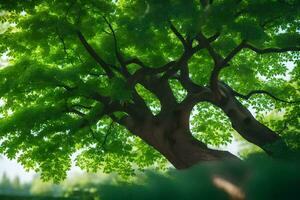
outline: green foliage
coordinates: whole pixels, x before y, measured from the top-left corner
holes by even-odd
[[[158,114],[160,112],[161,106],[159,101],[156,96],[140,84],[137,84],[136,87],[137,92],[145,101],[145,102],[147,105],[151,110],[153,114]]]
[[[166,160],[157,152],[104,115],[105,107],[96,100],[101,95],[113,101],[118,101],[123,105],[131,104],[135,88],[155,115],[160,112],[160,103],[157,97],[141,85],[129,86],[126,80],[118,76],[109,81],[104,71],[86,51],[76,35],[76,30],[80,30],[97,53],[109,64],[122,68],[115,54],[114,39],[103,17],[104,15],[114,28],[119,48],[125,58],[137,57],[152,68],[156,68],[172,60],[178,59],[183,51],[182,44],[169,28],[170,20],[183,36],[192,39],[201,30],[207,38],[219,32],[220,36],[212,45],[222,57],[231,52],[243,39],[261,49],[268,48],[299,46],[299,1],[247,0],[243,1],[227,0],[219,0],[204,9],[197,0],[188,1],[180,0],[134,0],[128,1],[98,0],[84,1],[36,0],[20,1],[5,0],[0,2],[0,55],[6,55],[10,58],[8,64],[0,64],[0,115],[0,152],[12,158],[16,158],[27,168],[41,172],[44,179],[52,179],[58,181],[66,177],[66,172],[71,166],[71,156],[76,152],[81,152],[77,158],[77,164],[84,169],[95,171],[100,168],[106,172],[116,171],[124,176],[132,175],[137,167],[141,170],[153,165],[158,169],[166,168]],[[246,48],[238,54],[221,73],[221,78],[237,91],[245,94],[254,89],[266,89],[282,99],[295,100],[299,97],[299,53],[268,54],[258,55]],[[223,113],[206,104],[202,104],[195,108],[196,112],[191,120],[193,132],[199,139],[211,145],[219,146],[230,143],[232,128]],[[279,130],[287,122],[287,127],[282,134],[290,146],[299,149],[299,106],[276,102],[265,96],[254,95],[245,105],[255,109],[259,117],[267,111],[280,108],[285,111],[281,119],[267,122],[272,128]],[[200,50],[189,61],[189,75],[194,82],[201,85],[208,85],[214,62],[206,50]],[[185,98],[185,91],[178,81],[170,80],[170,86],[179,103]],[[128,72],[135,73],[139,66],[131,64]],[[119,119],[125,114],[117,111],[112,115]],[[295,67],[284,64],[293,63]],[[290,74],[289,80],[284,79]]]
[[[128,101],[130,100],[132,95],[130,90],[127,88],[126,87],[126,81],[120,78],[114,78],[112,81],[111,86],[110,90],[109,88],[110,96],[111,96],[113,100],[124,101],[122,102]]]
[[[268,200],[275,199],[283,199],[287,198],[296,199],[298,196],[298,184],[300,177],[298,172],[299,162],[290,163],[286,162],[263,159],[258,155],[250,158],[243,164],[234,162],[202,164],[185,171],[171,171],[167,174],[158,174],[153,172],[149,172],[138,180],[132,183],[107,184],[103,184],[99,187],[101,199],[107,199],[111,200],[120,199],[163,199],[170,198],[175,200],[188,199],[231,199],[228,193],[221,189],[216,187],[213,180],[217,177],[220,178],[237,187],[244,193],[246,199]]]
[[[192,132],[197,138],[203,142],[214,146],[218,146],[227,144],[231,142],[233,130],[228,119],[222,111],[211,105],[207,103],[202,103],[195,106],[193,114],[195,113],[191,121],[191,127]]]

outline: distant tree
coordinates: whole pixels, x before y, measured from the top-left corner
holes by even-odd
[[[0,129],[0,151],[11,158],[18,155],[18,159],[25,167],[41,171],[44,178],[51,177],[57,180],[64,178],[71,165],[71,155],[77,151],[81,152],[76,161],[80,167],[89,170],[101,169],[107,172],[116,171],[124,175],[131,175],[136,168],[142,169],[149,166],[163,167],[169,161],[178,169],[185,169],[199,162],[226,159],[237,159],[230,152],[210,149],[207,144],[216,146],[229,143],[234,130],[246,140],[258,146],[271,156],[278,157],[292,150],[299,149],[299,144],[294,139],[299,137],[299,98],[300,2],[296,0],[217,0],[213,1],[155,0],[100,0],[82,1],[78,0],[62,1],[55,0],[1,1],[3,23],[10,23],[0,35],[0,51],[11,57],[9,64],[0,70],[0,95],[2,99]],[[283,113],[282,119],[265,123],[263,114],[274,110]],[[254,116],[250,110],[257,112]]]
[[[12,180],[11,184],[14,189],[14,190],[19,191],[22,189],[21,186],[20,178],[17,176]]]
[[[10,180],[6,173],[3,173],[1,178],[0,187],[0,193],[7,193],[11,192],[12,189]]]
[[[20,178],[17,176],[12,180],[8,177],[6,173],[3,173],[3,174],[0,180],[0,196],[1,194],[14,195],[28,195],[30,194],[30,190],[31,184],[26,183],[22,183],[20,182]],[[1,196],[0,198],[1,200]]]

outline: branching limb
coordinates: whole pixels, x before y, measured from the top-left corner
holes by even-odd
[[[148,114],[151,114],[151,110],[148,107],[143,98],[139,95],[135,89],[133,91],[132,97],[133,95],[133,100],[136,105],[139,106],[140,111]]]
[[[89,44],[85,38],[80,31],[77,31],[77,34],[80,41],[83,45],[92,58],[102,67],[109,78],[112,78],[114,75],[111,69],[109,68],[112,67],[112,66],[105,62],[96,52]]]
[[[240,44],[233,49],[225,58],[221,64],[222,69],[223,68],[227,66],[228,66],[229,62],[245,47],[246,43],[245,39],[244,41],[243,39]]]
[[[101,145],[101,149],[102,147],[105,151],[107,149],[105,147],[107,139],[110,134],[112,134],[112,131],[111,131],[114,121],[113,121],[109,124],[108,129],[106,135],[105,134],[104,139]]]
[[[145,80],[141,81],[142,85],[146,87],[145,88],[152,92],[159,100],[161,105],[161,110],[162,112],[172,110],[176,104],[177,104],[176,99],[172,90],[167,79],[163,80],[158,78],[153,77],[149,80]]]
[[[261,49],[249,44],[245,44],[244,47],[256,52],[256,53],[260,54],[277,53],[292,52],[296,51],[300,51],[300,47],[295,46],[293,47],[277,48],[269,48]]]
[[[212,97],[212,93],[210,89],[206,87],[202,86],[199,85],[195,83],[189,78],[189,74],[188,65],[186,62],[181,68],[180,75],[178,78],[178,80],[184,88],[188,93],[186,97],[180,104],[180,106],[186,107],[188,109],[192,109],[195,104],[202,101],[209,101]]]
[[[58,37],[62,44],[65,55],[68,57],[68,55],[66,45],[64,39],[60,33],[59,32],[58,28],[56,28],[56,30]]]
[[[252,96],[256,94],[265,94],[278,101],[286,103],[300,103],[300,100],[296,101],[289,101],[283,100],[279,98],[278,98],[269,92],[264,90],[254,90],[250,92],[246,95],[241,94],[235,91],[233,91],[235,96],[237,96],[247,100]]]
[[[152,76],[157,74],[162,73],[168,70],[177,65],[178,61],[171,61],[166,64],[162,66],[157,68],[148,67],[144,68],[146,67],[141,68],[134,73],[129,79],[128,77],[127,84],[129,88],[133,87],[136,83],[140,82],[147,76]]]
[[[199,45],[200,45],[207,49],[210,55],[214,61],[215,65],[216,66],[220,66],[220,64],[221,64],[223,60],[222,56],[218,53],[216,51],[210,44],[209,40],[200,32],[196,37],[197,42],[198,40]]]
[[[294,46],[296,47],[276,48],[270,48],[260,49],[250,44],[246,43],[245,39],[244,41],[243,39],[240,44],[233,49],[226,57],[225,59],[221,59],[223,60],[217,65],[215,65],[215,66],[212,72],[210,80],[210,83],[213,90],[217,91],[218,85],[218,77],[220,72],[224,67],[228,66],[230,61],[243,49],[249,49],[259,54],[276,53],[281,53],[293,51],[300,51],[300,47]],[[216,64],[216,57],[214,54],[213,54],[211,54],[211,55],[215,61]],[[256,92],[260,92],[262,91],[258,91]]]
[[[176,28],[171,21],[169,21],[170,27],[170,28],[172,31],[181,42],[184,47],[185,50],[187,50],[191,49],[192,46],[191,43],[186,40]]]
[[[112,26],[109,22],[105,16],[103,16],[104,19],[110,30],[112,34],[114,39],[115,51],[116,56],[118,60],[121,65],[122,70],[121,72],[125,77],[129,77],[130,75],[126,67],[126,64],[124,59],[122,55],[118,46],[116,35],[114,30]]]
[[[242,40],[240,44],[233,49],[225,58],[220,61],[217,61],[220,63],[216,63],[210,77],[210,85],[213,91],[215,91],[217,95],[220,95],[218,89],[218,78],[220,73],[222,69],[230,65],[229,64],[229,63],[233,58],[235,56],[245,47],[246,41],[244,40]]]

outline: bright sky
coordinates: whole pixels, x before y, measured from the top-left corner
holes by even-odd
[[[30,182],[36,174],[34,171],[27,171],[23,168],[21,164],[18,163],[16,159],[11,160],[6,157],[7,156],[1,155],[0,156],[0,180],[4,172],[11,180],[13,179],[17,176],[19,177],[21,182]],[[69,177],[75,174],[79,174],[83,172],[81,169],[73,164],[72,168],[71,169],[68,173],[68,177]]]
[[[32,171],[28,171],[30,172],[25,171],[23,167],[15,160],[10,160],[7,158],[3,156],[1,156],[0,161],[0,177],[2,177],[2,174],[5,173],[12,179],[17,176],[19,176],[21,181],[24,182],[26,182],[31,181],[35,173]]]

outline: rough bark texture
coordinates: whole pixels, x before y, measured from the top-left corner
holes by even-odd
[[[189,114],[185,111],[179,110],[175,110],[170,113],[165,113],[158,116],[152,117],[147,118],[149,119],[139,120],[135,119],[135,120],[127,118],[126,120],[127,126],[131,123],[131,131],[153,147],[163,155],[178,169],[184,169],[196,164],[202,161],[209,161],[227,159],[238,159],[234,155],[226,151],[224,151],[209,149],[205,144],[194,138],[189,129]]]

